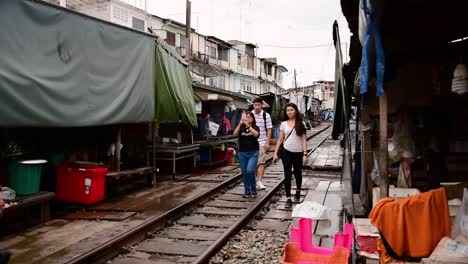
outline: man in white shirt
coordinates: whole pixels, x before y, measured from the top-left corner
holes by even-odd
[[[258,165],[256,173],[256,188],[259,190],[264,190],[266,189],[262,181],[264,173],[268,150],[269,150],[272,133],[272,122],[270,114],[262,110],[263,99],[259,97],[254,99],[253,103],[254,109],[253,113],[255,117],[256,123],[260,130],[260,135],[258,141],[260,146],[258,162]]]

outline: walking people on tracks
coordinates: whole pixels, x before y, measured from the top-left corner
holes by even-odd
[[[266,164],[268,157],[268,152],[270,145],[272,134],[272,122],[270,114],[262,109],[263,102],[262,98],[259,97],[254,99],[253,103],[255,119],[257,124],[260,129],[260,135],[258,141],[260,146],[258,164],[256,172],[256,185],[257,189],[262,190],[266,189],[262,181]]]
[[[285,179],[284,183],[287,200],[285,208],[292,208],[291,192],[292,168],[294,168],[294,175],[297,189],[294,198],[295,203],[300,201],[300,197],[302,182],[302,169],[304,164],[307,164],[308,160],[307,149],[307,140],[305,124],[296,104],[292,103],[287,103],[285,109],[284,108],[283,121],[280,126],[280,134],[276,146],[274,154],[273,161],[277,162],[279,158],[279,150],[281,145],[282,147],[281,153],[280,153],[284,169]]]
[[[234,130],[233,135],[239,137],[239,145],[238,158],[240,165],[243,177],[244,188],[244,192],[243,197],[247,198],[251,196],[256,198],[257,192],[255,180],[255,172],[259,155],[259,145],[258,138],[260,134],[259,128],[256,124],[255,118],[252,112],[248,111],[245,118],[239,124]]]

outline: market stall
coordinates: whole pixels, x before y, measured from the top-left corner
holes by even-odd
[[[124,178],[130,175],[153,175],[155,163],[146,168],[144,146],[153,141],[147,125],[175,118],[196,126],[191,85],[192,80],[185,61],[162,40],[155,36],[100,20],[42,1],[0,1],[0,56],[6,61],[1,65],[0,84],[0,163],[0,181],[2,186],[15,187],[16,197],[2,197],[14,203],[8,212],[13,212],[14,207],[24,212],[49,210],[46,205],[30,210],[24,206],[42,204],[37,200],[49,201],[55,192],[61,201],[85,204],[98,202],[105,198],[107,180]],[[46,219],[48,215],[43,212],[37,219]],[[17,215],[16,219],[37,218]],[[162,96],[167,104],[160,104]],[[44,195],[44,191],[52,195]]]
[[[371,248],[382,264],[404,261],[420,263],[462,263],[461,256],[466,260],[468,256],[458,249],[467,248],[466,209],[466,199],[468,150],[467,107],[468,84],[466,27],[465,10],[468,4],[462,0],[449,3],[428,2],[423,5],[398,1],[342,1],[343,11],[353,35],[351,39],[350,62],[345,66],[337,55],[337,65],[335,93],[335,113],[333,137],[338,138],[344,134],[347,152],[355,151],[355,165],[352,171],[352,191],[362,197],[370,214],[369,218],[378,235]],[[351,109],[354,99],[358,108],[358,136],[354,145],[349,133],[349,124]],[[338,27],[334,26],[335,47],[339,47]]]
[[[227,162],[237,147],[237,138],[232,135],[233,130],[238,124],[241,118],[242,113],[248,108],[247,100],[249,97],[244,95],[226,91],[200,84],[194,83],[194,93],[196,105],[200,105],[197,110],[198,132],[194,135],[195,143],[200,144],[200,164],[210,166]]]
[[[175,180],[177,165],[177,161],[182,159],[193,158],[193,167],[196,167],[196,154],[199,149],[200,144],[181,144],[167,143],[165,144],[158,144],[155,146],[156,156],[155,160],[171,161],[172,167],[172,175]],[[153,151],[153,146],[147,146],[147,166],[150,167],[150,163],[151,155]]]

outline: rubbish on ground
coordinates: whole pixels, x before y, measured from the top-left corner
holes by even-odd
[[[320,204],[312,201],[306,201],[302,203],[297,205],[294,209],[292,213],[292,217],[303,218],[308,218],[318,220],[323,220],[330,219],[330,215],[331,209]]]

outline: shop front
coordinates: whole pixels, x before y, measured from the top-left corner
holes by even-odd
[[[374,232],[375,251],[373,257],[384,263],[407,261],[419,263],[463,263],[467,257],[446,245],[451,244],[458,248],[467,248],[466,209],[466,195],[468,164],[467,96],[468,90],[466,63],[467,63],[466,21],[463,10],[467,7],[464,1],[456,1],[446,4],[435,1],[423,5],[398,1],[342,1],[343,11],[353,35],[351,39],[350,62],[346,65],[337,68],[335,92],[335,106],[334,139],[344,135],[347,150],[355,152],[351,184],[353,192],[363,198],[365,205],[369,212],[368,227],[375,226],[378,232]],[[357,138],[350,137],[349,123],[353,101],[358,107]],[[339,47],[339,36],[335,25],[334,30],[335,45]],[[363,239],[364,234],[358,233],[357,240]],[[343,65],[341,60],[337,57],[337,65]]]
[[[210,166],[227,162],[233,162],[232,156],[237,149],[238,139],[232,135],[235,128],[239,123],[242,117],[242,113],[248,109],[247,96],[230,92],[219,90],[215,88],[199,84],[194,83],[194,95],[197,108],[197,116],[198,130],[194,137],[196,143],[200,144],[200,164]]]

